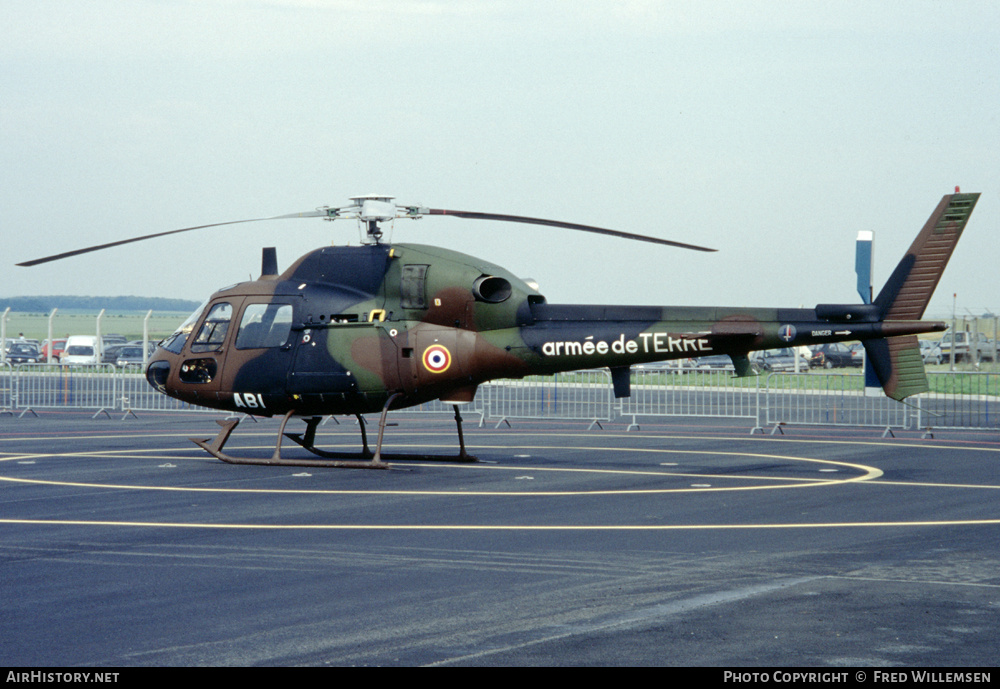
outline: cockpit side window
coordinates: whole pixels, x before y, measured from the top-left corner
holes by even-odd
[[[206,300],[169,336],[159,345],[166,350],[176,354],[181,353],[186,341],[194,327],[207,307],[208,301]]]
[[[292,320],[292,306],[287,304],[250,304],[245,308],[237,336],[236,343],[236,349],[269,348],[280,347],[286,344],[291,330]]]
[[[206,352],[220,349],[224,343],[233,315],[232,306],[225,301],[212,306],[191,346],[191,352]]]

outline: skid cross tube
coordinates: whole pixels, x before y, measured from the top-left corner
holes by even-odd
[[[381,454],[389,407],[402,393],[395,393],[389,397],[382,409],[375,452],[371,452],[368,444],[364,421],[360,414],[356,414],[361,431],[363,448],[360,453],[335,453],[315,447],[316,430],[323,417],[315,416],[303,418],[307,428],[304,433],[286,433],[285,428],[290,418],[296,414],[292,409],[283,416],[271,458],[238,457],[225,453],[223,448],[234,430],[240,422],[239,418],[215,421],[220,427],[219,433],[212,439],[190,439],[197,445],[219,460],[232,464],[337,468],[387,469],[389,465],[384,459],[400,460],[475,462],[477,458],[467,453],[458,405],[454,405],[459,442],[459,453],[456,457],[424,454]],[[281,445],[284,437],[288,437],[321,459],[294,459],[281,457]]]

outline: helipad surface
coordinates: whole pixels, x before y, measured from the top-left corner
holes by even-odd
[[[162,415],[119,421],[72,414],[43,414],[39,419],[0,417],[0,561],[3,567],[2,660],[6,665],[513,665],[993,665],[1000,626],[1000,437],[991,432],[883,438],[874,430],[790,428],[785,436],[750,435],[747,428],[716,422],[586,430],[586,424],[516,424],[496,429],[466,425],[466,442],[481,461],[473,464],[408,462],[380,471],[226,465],[210,457],[187,439],[215,434],[212,415]],[[387,451],[454,452],[454,425],[448,417],[399,415],[386,438]],[[278,423],[242,423],[226,450],[270,456]],[[323,425],[319,438],[330,449],[357,448],[358,426],[343,420]],[[310,457],[289,442],[284,455]]]

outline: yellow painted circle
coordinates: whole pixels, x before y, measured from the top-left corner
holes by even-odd
[[[636,487],[617,489],[480,491],[383,489],[365,490],[323,489],[209,488],[164,485],[154,486],[129,483],[104,483],[22,478],[0,474],[0,482],[74,487],[104,490],[142,490],[190,493],[243,493],[285,495],[355,495],[386,496],[406,495],[508,498],[529,497],[567,498],[582,496],[628,497],[653,494],[752,491],[820,487],[873,481],[884,476],[879,468],[850,462],[818,459],[788,454],[615,447],[531,445],[469,446],[470,450],[496,449],[514,452],[520,451],[567,450],[661,454],[666,459],[681,455],[742,457],[812,464],[823,468],[851,472],[846,478],[803,478],[697,474],[655,468],[642,470],[629,469],[570,467],[505,466],[486,464],[398,463],[393,466],[427,468],[444,471],[503,471],[520,473],[575,473],[598,474],[641,481],[645,477],[684,477],[702,481],[754,481],[755,485],[670,488]],[[60,520],[0,518],[0,523],[21,524],[107,525],[182,528],[376,530],[529,530],[634,531],[875,527],[945,525],[1000,525],[1000,519],[895,521],[889,522],[854,522],[730,524],[720,523],[674,525],[578,525],[568,524],[506,525],[446,524],[433,525],[339,524],[172,523],[137,521]],[[209,458],[179,456],[176,447],[106,451],[0,454],[0,462],[30,462],[56,457],[153,459],[166,462],[189,461],[216,461]],[[964,485],[957,488],[1000,489],[996,486]]]

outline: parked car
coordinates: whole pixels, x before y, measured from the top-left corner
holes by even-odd
[[[811,353],[809,362],[810,367],[830,369],[842,367],[861,366],[861,358],[854,356],[850,346],[842,343],[826,343],[819,345],[814,345],[811,349]]]
[[[861,367],[864,365],[866,354],[863,344],[859,342],[857,342],[850,345],[850,349],[852,354],[852,366]]]
[[[939,343],[934,341],[924,340],[920,340],[919,343],[922,359],[925,364],[941,364],[944,360],[944,356]]]
[[[121,367],[132,365],[140,365],[144,363],[143,351],[141,343],[139,344],[130,344],[120,347],[117,352],[117,356],[114,362],[116,366]],[[147,360],[154,352],[156,348],[156,343],[149,343],[148,350],[145,360]]]
[[[27,339],[22,336],[14,339],[9,337],[4,341],[4,351],[8,353],[14,344],[28,344],[39,348],[39,341],[36,339]]]
[[[96,336],[90,335],[76,335],[67,337],[66,348],[60,359],[60,363],[72,365],[92,365],[100,362],[100,347]]]
[[[996,349],[995,343],[984,334],[976,332],[960,331],[954,333],[949,329],[943,336],[940,343],[943,359],[950,360],[952,353],[952,341],[955,340],[954,353],[954,359],[956,363],[966,361],[964,362],[992,361],[995,355]]]
[[[634,370],[659,371],[668,370],[679,370],[686,371],[695,369],[697,365],[697,359],[686,358],[684,359],[676,359],[635,365],[631,368]]]
[[[123,342],[113,343],[110,344],[105,341],[103,351],[102,349],[101,363],[110,364],[115,364],[117,360],[119,352],[127,344]]]
[[[766,350],[753,353],[751,359],[761,370],[769,372],[792,372],[796,370],[796,358],[798,362],[798,370],[804,372],[809,370],[809,362],[792,348],[783,348],[772,350]]]
[[[7,354],[7,361],[12,364],[27,363],[36,363],[44,361],[41,353],[39,349],[36,345],[27,343],[15,342],[11,346]]]
[[[735,371],[735,367],[729,355],[710,355],[697,358],[694,360],[695,364],[694,366],[696,370],[712,370]]]
[[[49,355],[49,341],[45,340],[42,346],[41,351],[43,358],[48,360],[52,363],[58,363],[63,352],[64,352],[67,338],[53,339],[52,353],[50,358]]]

